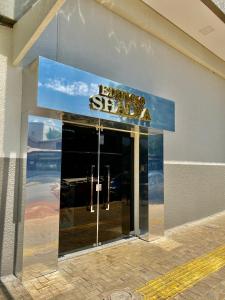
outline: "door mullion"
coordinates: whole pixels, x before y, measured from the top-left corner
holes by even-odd
[[[99,188],[100,180],[100,119],[99,121],[99,125],[97,129],[98,131],[98,144],[97,161],[97,185]],[[98,187],[97,192],[97,218],[96,235],[96,246],[100,245],[99,244],[99,209],[100,203],[99,199],[100,195],[99,194],[100,190]]]
[[[136,235],[138,236],[140,233],[139,214],[139,166],[140,161],[139,154],[140,151],[139,146],[139,142],[140,144],[139,138],[140,136],[138,132],[139,128],[138,127],[134,128],[136,129],[134,135],[134,230]]]

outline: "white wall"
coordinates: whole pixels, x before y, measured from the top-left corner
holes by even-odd
[[[0,0],[0,14],[9,18],[14,19],[14,12],[15,0]]]
[[[22,72],[20,67],[16,68],[11,65],[12,41],[12,29],[2,26],[0,26],[0,157],[20,157],[20,131],[21,109],[22,85]]]
[[[2,15],[11,19],[16,19],[16,20],[22,16],[29,8],[30,7],[36,2],[38,1],[36,0],[0,0],[0,15]]]

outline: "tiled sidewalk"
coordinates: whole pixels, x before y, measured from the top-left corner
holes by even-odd
[[[67,260],[59,262],[59,271],[37,279],[24,282],[23,285],[12,277],[4,278],[3,282],[5,287],[0,293],[0,299],[13,299],[61,299],[65,300],[69,299],[82,300],[106,299],[119,300],[137,299],[142,298],[134,291],[150,280],[154,279],[178,266],[183,264],[211,251],[220,246],[225,244],[225,213],[222,213],[203,221],[187,225],[167,232],[165,237],[153,242],[147,242],[140,240],[135,240],[127,242],[123,244],[100,250]],[[213,273],[190,288],[173,298],[174,299],[199,300],[220,300],[225,299],[225,267],[214,273]],[[123,293],[123,298],[119,293]]]

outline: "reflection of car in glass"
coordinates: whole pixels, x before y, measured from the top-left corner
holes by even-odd
[[[26,186],[26,190],[27,202],[29,203],[26,208],[26,219],[41,218],[52,216],[56,216],[58,208],[58,203],[60,196],[60,188],[61,152],[57,150],[40,149],[34,148],[29,147],[27,154]]]
[[[119,193],[117,192],[121,189],[122,181],[122,176],[120,173],[119,175],[112,178],[110,182],[110,189],[111,193]]]
[[[87,204],[90,199],[90,181],[89,177],[82,177],[80,178],[65,178],[61,180],[61,200],[60,204],[61,208],[68,207],[80,206],[82,203],[82,201],[86,203]]]
[[[121,173],[116,176],[112,177],[110,183],[110,192],[112,200],[112,202],[115,198],[115,200],[123,194],[129,195],[130,194],[131,182],[130,174],[129,174],[125,172],[123,173]]]
[[[89,176],[79,178],[65,178],[61,180],[61,195],[64,197],[61,197],[61,208],[66,207],[79,206],[84,204],[88,205],[90,201],[91,193],[91,177]],[[120,200],[123,192],[125,193],[130,187],[130,181],[127,174],[122,173],[118,175],[111,178],[109,192],[110,190],[110,201]],[[105,176],[100,176],[99,180],[99,184],[102,186],[100,196],[100,202],[107,202],[108,192],[108,179],[107,175]],[[93,200],[96,204],[96,185],[98,181],[97,177],[94,177],[93,182]]]
[[[39,182],[46,181],[50,182],[53,181],[54,183],[54,177],[59,178],[60,174],[61,166],[61,152],[57,150],[40,150],[31,148],[27,155],[27,182],[34,181],[34,176]]]

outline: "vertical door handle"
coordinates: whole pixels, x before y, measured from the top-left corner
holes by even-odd
[[[93,202],[93,194],[94,190],[93,192],[94,184],[94,171],[95,165],[92,165],[91,168],[91,192],[90,207],[90,212],[92,213],[96,211],[94,211]]]
[[[110,208],[110,165],[106,165],[105,167],[107,168],[107,201],[106,210],[109,210]]]

